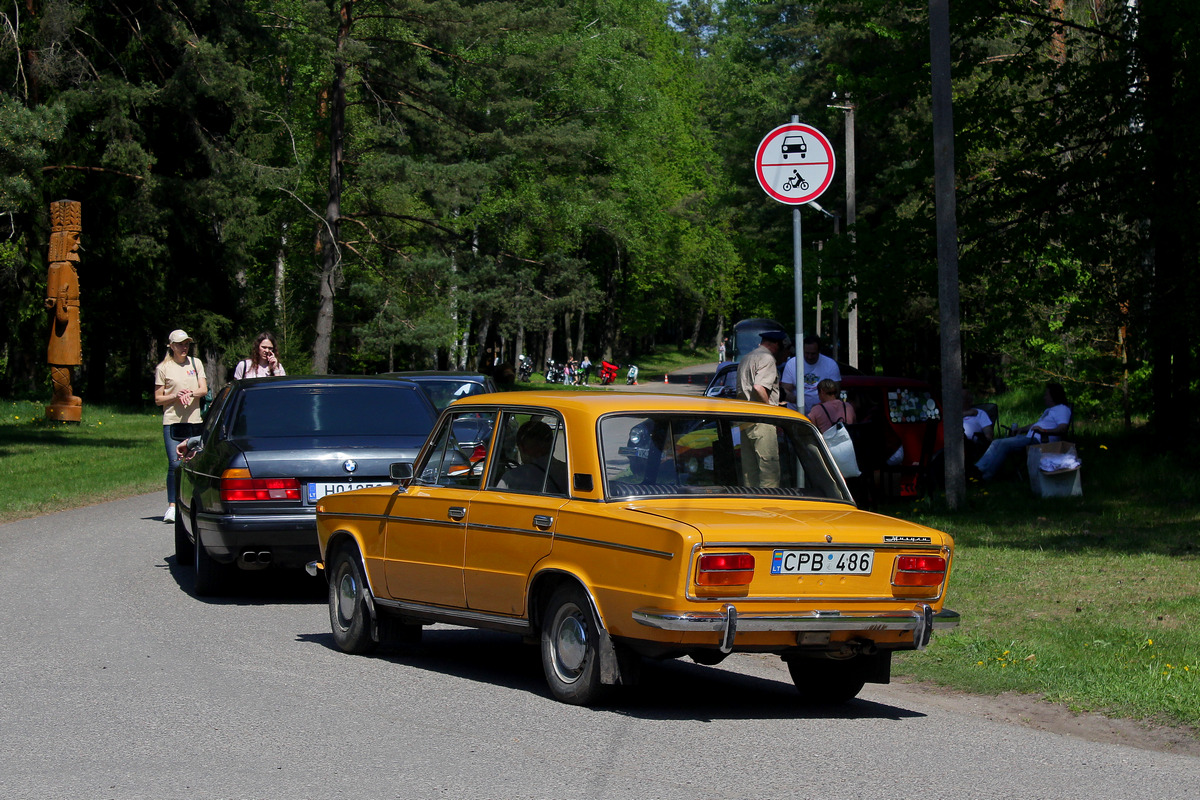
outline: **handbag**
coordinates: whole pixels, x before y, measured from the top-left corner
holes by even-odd
[[[856,460],[853,442],[843,422],[839,421],[823,432],[823,436],[833,458],[844,478],[858,477],[861,473]]]

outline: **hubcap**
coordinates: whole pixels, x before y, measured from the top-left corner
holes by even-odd
[[[587,650],[586,629],[579,617],[574,614],[569,614],[562,617],[556,632],[556,660],[564,679],[573,680],[577,678],[585,661]]]
[[[343,625],[348,627],[353,620],[358,598],[358,587],[353,573],[348,570],[342,575],[338,585],[338,616]]]

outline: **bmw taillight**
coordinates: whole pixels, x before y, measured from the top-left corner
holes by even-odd
[[[934,587],[940,585],[944,579],[947,567],[946,559],[939,556],[927,556],[903,555],[896,559],[895,568],[892,580],[893,585],[897,586],[920,587]]]
[[[220,497],[223,502],[233,502],[289,500],[300,500],[301,485],[296,478],[253,478],[247,469],[227,469],[222,475],[220,486]]]
[[[699,558],[696,580],[697,585],[706,586],[745,586],[751,582],[754,572],[754,556],[741,552],[740,554],[717,554],[703,555]]]

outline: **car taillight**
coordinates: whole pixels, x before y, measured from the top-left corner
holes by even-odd
[[[734,586],[747,585],[752,581],[754,570],[754,557],[749,554],[714,554],[710,555],[702,555],[699,560],[696,581],[697,585],[718,586]]]
[[[480,444],[475,446],[475,447],[470,458],[472,464],[481,461],[486,458],[487,450],[483,444]]]
[[[937,586],[944,580],[946,571],[946,560],[939,556],[899,556],[896,560],[896,566],[892,581],[893,585],[898,586],[929,587]]]
[[[221,501],[233,502],[283,500],[300,500],[300,482],[295,478],[251,478],[249,470],[244,469],[230,469],[223,472],[220,487]]]

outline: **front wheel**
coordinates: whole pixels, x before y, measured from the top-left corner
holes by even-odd
[[[355,551],[344,547],[337,551],[329,568],[329,588],[328,597],[331,626],[335,643],[344,653],[367,654],[377,649],[378,643],[371,635],[371,621],[367,606],[367,586]]]
[[[599,698],[603,690],[600,679],[599,628],[587,597],[578,586],[568,585],[557,588],[546,605],[541,634],[541,650],[544,672],[551,692],[557,700],[576,705],[587,705]]]

